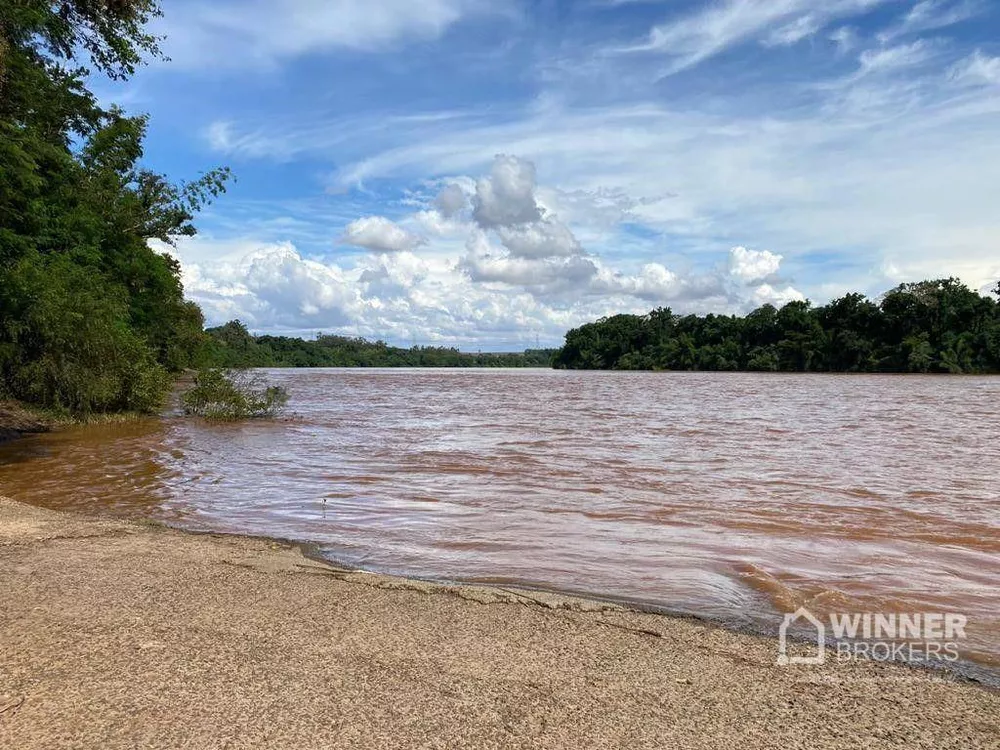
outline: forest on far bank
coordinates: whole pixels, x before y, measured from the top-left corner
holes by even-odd
[[[855,292],[816,308],[807,301],[792,301],[779,309],[767,304],[742,317],[731,315],[676,315],[668,308],[659,308],[645,315],[614,315],[569,331],[553,362],[557,368],[576,369],[837,372],[868,372],[982,374],[1000,372],[1000,304],[992,297],[979,294],[953,278],[901,284],[874,302]],[[1000,297],[1000,282],[994,292]]]
[[[209,366],[229,368],[256,367],[550,367],[556,349],[529,349],[522,352],[463,352],[450,347],[415,346],[408,348],[390,346],[382,341],[371,341],[363,338],[321,334],[314,339],[280,336],[251,334],[243,323],[237,320],[206,330],[207,338],[203,360]]]

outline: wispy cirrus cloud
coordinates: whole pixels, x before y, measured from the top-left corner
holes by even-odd
[[[978,50],[971,55],[952,66],[950,73],[952,80],[969,85],[1000,85],[1000,56],[995,57],[987,55]]]
[[[920,0],[901,17],[898,22],[878,34],[878,39],[884,43],[890,42],[900,37],[945,28],[968,20],[982,14],[986,9],[986,5],[979,0]]]
[[[292,3],[269,2],[265,0],[216,0],[208,3],[195,0],[183,0],[173,4],[156,30],[167,37],[163,47],[174,68],[203,69],[238,69],[246,66],[271,65],[303,55],[341,50],[367,52],[387,50],[402,44],[436,39],[462,20],[470,17],[514,13],[514,5],[484,0],[328,0],[296,0]]]
[[[727,0],[654,26],[643,41],[614,49],[618,53],[658,53],[669,60],[661,75],[674,74],[693,67],[738,44],[756,40],[772,45],[794,44],[840,19],[858,15],[880,5],[900,0],[829,0],[820,4],[809,0]]]
[[[867,76],[888,73],[914,67],[923,63],[930,59],[935,51],[934,45],[922,40],[918,40],[911,43],[892,46],[885,46],[867,49],[862,52],[858,58],[859,66],[852,78],[856,80]]]

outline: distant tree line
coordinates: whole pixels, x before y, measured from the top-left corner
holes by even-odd
[[[659,308],[646,315],[614,315],[569,331],[554,359],[554,367],[573,369],[847,372],[941,373],[1000,373],[1000,305],[991,297],[978,294],[953,278],[904,284],[873,302],[857,292],[815,308],[807,301],[790,302],[779,309],[767,304],[742,317],[721,315],[676,315],[668,308]],[[995,293],[1000,297],[1000,282]]]
[[[537,349],[516,353],[465,353],[453,348],[418,346],[408,348],[392,347],[381,341],[321,334],[312,340],[284,336],[252,335],[244,324],[237,320],[206,331],[208,339],[203,358],[208,365],[225,368],[264,367],[550,367],[555,349]]]

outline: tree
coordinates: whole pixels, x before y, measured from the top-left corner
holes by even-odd
[[[149,247],[152,238],[168,243],[195,232],[192,221],[197,211],[223,191],[230,174],[226,169],[212,170],[190,183],[175,184],[141,166],[147,119],[100,107],[86,86],[87,65],[116,80],[128,77],[145,56],[159,55],[158,40],[144,30],[148,21],[160,13],[155,0],[0,0],[0,377],[1,394],[82,413],[99,410],[154,409],[169,383],[165,372],[193,365],[204,347],[201,311],[184,299],[176,260]]]
[[[988,296],[977,294],[956,279],[941,279],[901,285],[885,294],[879,305],[854,292],[815,309],[806,301],[791,301],[779,310],[767,304],[742,317],[713,315],[676,317],[668,311],[655,310],[646,316],[611,316],[569,331],[554,361],[558,367],[586,369],[602,368],[635,369],[880,372],[1000,372],[1000,304]]]

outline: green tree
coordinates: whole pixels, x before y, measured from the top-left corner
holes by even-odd
[[[565,346],[553,358],[557,367],[587,369],[602,368],[636,369],[872,372],[876,371],[973,373],[1000,372],[1000,304],[990,297],[976,293],[954,278],[903,284],[885,294],[878,305],[859,294],[849,294],[815,309],[806,301],[790,302],[779,310],[767,304],[742,317],[710,315],[677,317],[668,310],[655,310],[646,316],[611,316],[567,332]]]
[[[160,11],[153,0],[0,0],[0,375],[3,394],[78,412],[155,408],[168,383],[165,372],[196,364],[205,344],[200,311],[184,299],[176,260],[150,249],[149,240],[168,242],[194,233],[194,213],[223,191],[229,170],[212,170],[193,182],[177,185],[141,166],[147,119],[100,107],[84,83],[90,68],[116,80],[129,76],[145,56],[158,54],[157,40],[144,27]]]

